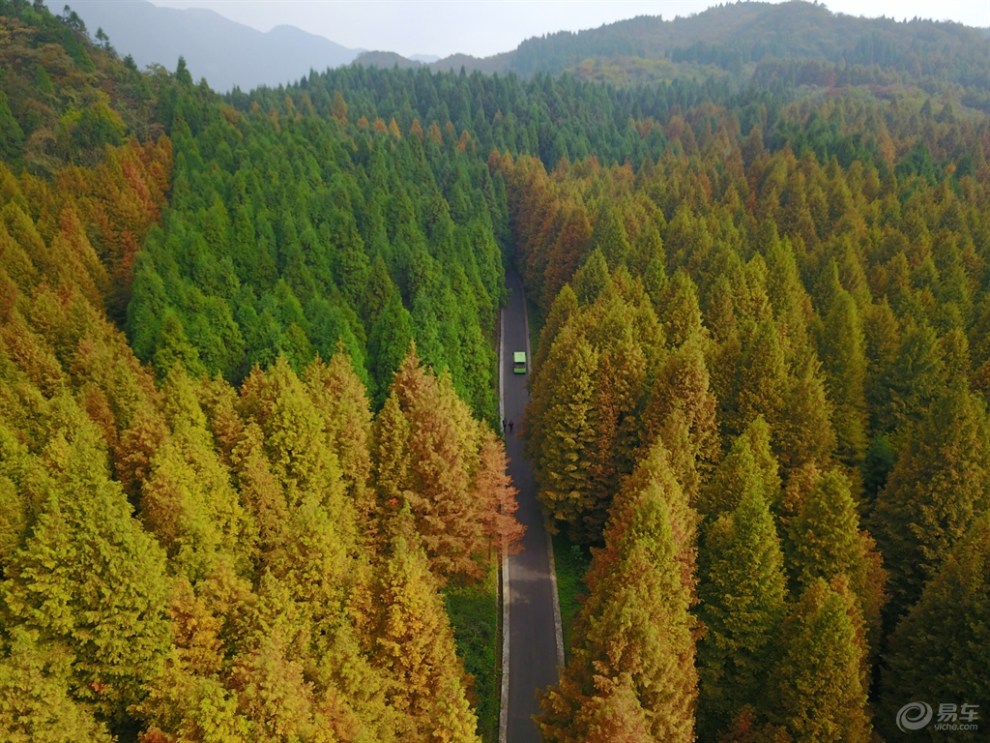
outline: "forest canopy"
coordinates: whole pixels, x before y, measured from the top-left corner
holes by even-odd
[[[592,556],[560,683],[547,691],[539,724],[548,740],[865,740],[895,734],[897,710],[913,699],[989,708],[986,579],[990,498],[990,130],[984,101],[962,77],[989,71],[953,45],[917,75],[888,71],[910,55],[910,37],[888,29],[844,59],[796,57],[785,48],[741,50],[752,77],[693,73],[666,81],[613,84],[593,74],[491,74],[351,67],[314,73],[291,85],[219,96],[185,68],[138,70],[104,41],[96,44],[71,9],[56,17],[38,3],[0,1],[0,732],[9,740],[491,740],[495,671],[471,654],[449,603],[460,590],[492,595],[494,567],[520,533],[498,420],[496,339],[507,269],[521,273],[538,335],[523,433],[551,525]],[[722,47],[697,46],[675,63],[732,66]]]

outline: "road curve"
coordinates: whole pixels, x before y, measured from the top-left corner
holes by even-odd
[[[561,645],[559,609],[549,536],[546,531],[543,510],[536,498],[536,486],[532,468],[523,455],[523,442],[519,435],[520,425],[528,399],[527,376],[512,374],[513,351],[526,350],[528,363],[533,359],[529,348],[526,307],[521,280],[515,271],[511,270],[506,273],[510,297],[502,315],[501,350],[500,356],[502,409],[505,420],[514,423],[512,431],[506,430],[506,447],[509,460],[509,472],[519,492],[518,518],[526,527],[521,552],[504,560],[502,574],[503,598],[503,677],[500,743],[520,743],[541,742],[542,738],[531,717],[539,712],[538,693],[558,680],[558,664],[563,663],[563,650]]]

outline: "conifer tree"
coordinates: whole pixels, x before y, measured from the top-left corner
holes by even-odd
[[[600,250],[609,268],[613,269],[625,262],[630,250],[630,246],[626,230],[615,208],[608,204],[599,211],[591,237],[591,245],[593,250]]]
[[[573,537],[579,539],[582,532],[581,518],[586,508],[590,473],[590,453],[595,437],[594,401],[596,377],[599,361],[597,352],[575,326],[567,325],[557,338],[538,381],[534,386],[527,421],[528,450],[533,458],[541,486],[540,497],[554,521],[566,524]]]
[[[545,309],[551,306],[562,287],[575,279],[583,264],[589,262],[586,258],[592,238],[592,229],[584,205],[567,204],[559,217],[560,221],[559,229],[547,256],[547,263],[542,284],[541,304]]]
[[[173,434],[164,440],[148,464],[149,472],[142,486],[141,515],[144,522],[166,547],[175,567],[194,580],[205,575],[213,561],[222,555],[246,557],[240,554],[240,546],[252,549],[254,524],[250,523],[232,486],[229,473],[215,455],[213,435],[207,430],[205,414],[197,398],[198,392],[182,367],[175,366],[169,375],[165,388],[166,412],[170,419]]]
[[[597,679],[598,686],[596,695],[588,699],[577,713],[572,727],[581,732],[585,740],[597,740],[621,743],[649,743],[658,739],[651,734],[646,712],[637,696],[631,674],[625,673],[617,680],[601,677]],[[562,736],[550,740],[577,740],[573,737]]]
[[[721,426],[721,418],[727,414],[732,415],[731,403],[736,393],[735,369],[741,362],[743,351],[741,312],[737,308],[738,298],[726,275],[722,274],[712,282],[703,310],[705,327],[710,330],[713,342],[709,348],[707,356],[713,390],[719,402],[719,417]],[[728,430],[726,426],[722,425],[723,434]]]
[[[352,508],[345,504],[332,513],[322,502],[319,494],[310,492],[302,496],[301,502],[291,511],[286,528],[285,541],[272,548],[265,565],[291,593],[293,600],[303,606],[316,620],[328,618],[335,624],[341,623],[348,592],[354,581],[360,574],[360,562],[356,555],[356,526]]]
[[[835,293],[825,316],[819,347],[825,375],[828,396],[833,405],[832,419],[836,432],[838,457],[849,467],[856,468],[863,463],[867,446],[867,414],[865,389],[867,369],[865,350],[865,338],[857,307],[851,295],[841,289]]]
[[[30,532],[30,528],[55,491],[56,485],[43,461],[39,461],[16,435],[17,427],[14,422],[21,416],[14,416],[10,422],[0,419],[0,567],[4,567],[19,549]]]
[[[582,319],[582,323],[587,330],[589,339],[599,351],[600,365],[607,361],[611,368],[611,391],[603,396],[602,401],[611,398],[609,405],[614,419],[611,424],[605,424],[600,418],[604,406],[596,406],[597,426],[610,425],[615,428],[615,446],[611,454],[611,465],[620,477],[632,471],[637,450],[641,447],[644,438],[640,417],[649,389],[648,381],[655,368],[663,346],[662,332],[650,305],[639,286],[621,268],[617,274],[616,291],[594,305]],[[605,381],[599,380],[599,391],[604,392]],[[616,490],[617,482],[612,483],[612,491]]]
[[[789,521],[790,567],[798,585],[808,586],[817,576],[827,580],[836,575],[847,574],[861,562],[858,539],[858,519],[848,479],[834,469],[814,478],[815,484],[810,492],[802,493],[794,515]],[[795,503],[787,503],[792,509]]]
[[[669,340],[673,346],[678,347],[692,337],[704,337],[704,332],[696,285],[687,272],[679,269],[666,283],[658,303],[657,312]]]
[[[181,578],[174,584],[169,613],[172,624],[173,645],[163,664],[160,674],[149,683],[148,695],[139,706],[141,717],[150,726],[144,740],[154,741],[156,736],[166,736],[184,740],[224,740],[252,734],[248,720],[236,712],[236,694],[224,686],[224,644],[220,636],[223,623],[194,592],[187,579]]]
[[[376,668],[372,661],[372,633],[376,630],[373,612],[367,612],[367,638],[334,618],[315,623],[307,672],[314,689],[314,714],[325,719],[338,740],[361,740],[365,738],[383,742],[402,741],[401,732],[404,728],[401,715],[387,703],[388,671]],[[374,593],[373,579],[366,589],[369,599]]]
[[[160,412],[151,405],[146,405],[136,412],[128,428],[120,433],[114,452],[114,461],[117,477],[130,497],[138,497],[143,483],[149,474],[152,458],[165,439],[168,433],[167,426]]]
[[[663,442],[658,440],[639,460],[633,473],[623,480],[621,491],[633,492],[658,486],[663,493],[674,546],[674,559],[679,565],[682,584],[687,590],[692,604],[696,602],[696,567],[698,550],[697,537],[699,514],[689,502],[688,495],[677,479],[670,455]],[[619,519],[621,511],[617,516],[609,515],[612,520]]]
[[[587,541],[594,541],[601,532],[606,521],[612,494],[617,484],[619,472],[617,457],[618,451],[619,393],[616,387],[616,370],[611,352],[605,351],[600,357],[596,391],[594,400],[595,418],[595,442],[588,454],[590,461],[586,499],[581,518],[580,532]]]
[[[902,332],[896,357],[878,381],[880,388],[877,393],[878,400],[871,400],[871,407],[877,409],[878,429],[885,431],[890,431],[925,418],[945,387],[946,370],[936,334],[932,326],[923,323],[911,325]]]
[[[0,653],[0,736],[11,743],[59,743],[80,740],[107,743],[113,740],[105,725],[95,718],[90,708],[74,699],[69,691],[71,656],[66,654],[60,644],[43,645],[38,639],[38,632],[18,626],[10,629]]]
[[[465,696],[461,663],[455,652],[453,636],[425,556],[420,549],[407,543],[404,537],[397,537],[393,542],[391,554],[381,569],[379,599],[382,610],[379,629],[376,633],[374,658],[381,668],[386,669],[391,682],[387,693],[388,703],[408,718],[411,727],[409,739],[433,741],[475,741],[477,722]]]
[[[771,221],[760,224],[760,238],[766,241],[764,249],[767,268],[766,286],[768,298],[773,308],[774,316],[781,326],[785,335],[785,344],[789,354],[793,355],[808,346],[808,332],[814,315],[810,298],[802,283],[794,250],[788,239],[779,239],[776,224]]]
[[[866,651],[857,627],[858,608],[854,599],[841,581],[835,588],[819,578],[806,587],[800,598],[791,608],[781,627],[779,660],[773,673],[769,698],[770,720],[786,729],[794,740],[838,740],[864,743],[870,740],[872,731],[862,670]]]
[[[479,429],[466,405],[457,397],[449,377],[434,378],[420,366],[415,348],[411,348],[394,379],[387,408],[382,413],[386,418],[378,423],[379,452],[378,467],[380,493],[400,511],[407,506],[438,578],[442,581],[452,578],[473,580],[481,576],[489,545],[484,526],[490,523],[497,503],[489,498],[478,499],[471,487],[479,466]]]
[[[771,432],[769,426],[762,416],[755,418],[734,441],[729,451],[719,464],[711,478],[702,488],[698,502],[698,510],[705,515],[714,515],[735,510],[747,490],[754,490],[761,493],[766,501],[772,506],[777,503],[780,496],[781,483],[778,462],[771,449],[770,440]]]
[[[68,401],[61,399],[52,404],[62,407],[54,417],[65,424],[55,429],[45,456],[57,483],[35,524],[31,536],[5,567],[5,579],[0,588],[0,599],[5,625],[18,624],[33,632],[41,632],[73,659],[69,687],[73,698],[90,703],[105,720],[113,718],[142,697],[144,683],[152,677],[168,645],[168,631],[163,612],[166,596],[165,556],[158,543],[133,520],[130,505],[118,484],[110,480],[103,466],[106,452],[100,448],[94,426]]]
[[[699,469],[699,464],[687,417],[681,409],[675,409],[664,421],[662,428],[658,432],[656,440],[663,443],[664,448],[668,451],[670,466],[685,496],[687,503],[693,508],[697,508],[702,479]]]
[[[812,351],[797,360],[794,373],[789,380],[784,404],[779,412],[779,419],[769,421],[773,427],[775,450],[782,466],[787,469],[793,469],[808,463],[827,464],[833,455],[836,445],[836,435],[831,422],[832,407],[826,393],[824,376],[821,372],[820,364]]]
[[[486,427],[480,434],[481,441],[478,464],[473,480],[472,490],[474,499],[484,504],[484,534],[489,546],[488,551],[493,557],[516,551],[526,528],[518,521],[515,515],[518,509],[517,492],[507,472],[508,462],[503,441]]]
[[[401,363],[414,335],[412,317],[403,305],[400,297],[397,293],[392,295],[383,307],[377,320],[369,331],[368,354],[371,378],[378,381],[381,386],[375,399],[378,404],[384,399],[387,388],[386,381],[390,379]]]
[[[589,595],[576,621],[574,645],[558,686],[551,687],[543,699],[539,726],[548,741],[590,741],[598,730],[614,730],[632,740],[662,740],[694,740],[694,709],[697,693],[697,677],[694,665],[693,619],[688,610],[692,595],[693,575],[684,576],[684,545],[679,543],[684,525],[675,515],[686,506],[670,471],[661,446],[648,464],[636,472],[616,499],[605,534],[605,548],[596,554],[587,577]]]
[[[300,494],[310,489],[320,492],[334,491],[340,484],[340,467],[334,451],[327,446],[322,418],[309,396],[305,386],[293,370],[284,356],[280,356],[269,370],[264,372],[256,368],[245,380],[241,387],[241,414],[247,420],[258,424],[264,435],[264,448],[272,469],[281,482],[288,487],[297,486],[293,492]]]
[[[949,701],[955,704],[979,705],[979,728],[984,724],[984,702],[987,690],[985,670],[990,662],[990,515],[985,513],[973,522],[968,532],[947,556],[937,574],[925,587],[919,601],[901,621],[890,638],[882,681],[882,713],[878,717],[878,727],[891,736],[896,735],[893,723],[900,708],[911,700]],[[952,737],[959,740],[977,740],[982,733],[978,731],[956,731]]]
[[[9,321],[0,328],[0,349],[14,361],[26,375],[30,381],[48,395],[52,395],[65,380],[58,360],[40,337],[30,329],[20,312],[15,309],[10,313]]]
[[[273,472],[264,450],[264,435],[259,425],[252,422],[245,426],[232,453],[233,471],[242,503],[250,514],[258,535],[258,550],[262,556],[283,542],[286,536],[289,507],[284,485]]]
[[[218,463],[210,450],[202,448],[185,436],[175,436],[166,441],[150,462],[150,473],[142,488],[141,515],[144,523],[166,548],[175,568],[193,579],[198,579],[208,571],[213,560],[223,553],[236,553],[240,544],[251,549],[250,539],[244,544],[244,513],[229,480],[228,473]]]
[[[372,465],[371,457],[372,421],[368,398],[347,354],[340,350],[326,363],[315,361],[306,369],[305,380],[310,397],[320,411],[328,444],[336,454],[348,495],[365,521],[370,518],[373,510],[371,487]]]
[[[409,422],[402,410],[397,392],[393,390],[387,397],[383,406],[374,421],[375,454],[374,461],[375,485],[378,496],[378,506],[376,518],[382,520],[387,514],[396,512],[405,500],[409,473],[409,441],[410,433]]]
[[[662,221],[662,213],[659,219],[654,218],[641,225],[638,232],[634,238],[632,249],[626,264],[634,274],[642,276],[648,293],[655,302],[659,295],[654,293],[662,289],[666,280],[665,267],[666,263],[663,242],[657,222]]]
[[[968,390],[955,387],[944,391],[923,420],[911,427],[907,443],[877,500],[874,516],[876,538],[890,574],[888,616],[892,619],[905,613],[920,597],[923,585],[937,574],[943,561],[977,516],[990,506],[990,474],[986,471],[990,457],[990,438],[983,404]]]
[[[704,344],[700,335],[696,334],[688,338],[666,358],[657,374],[642,419],[644,441],[652,441],[664,427],[664,421],[676,411],[681,411],[688,431],[692,456],[699,472],[706,474],[710,472],[719,456],[721,447],[716,417],[717,403],[710,387],[708,370],[704,355]],[[692,493],[692,500],[698,494]]]
[[[580,305],[592,305],[596,299],[611,286],[611,277],[608,264],[602,251],[596,248],[588,256],[574,276],[571,284]]]
[[[865,623],[868,657],[872,658],[879,648],[881,633],[881,610],[886,599],[886,574],[871,535],[860,530],[859,518],[849,479],[835,469],[820,474],[812,473],[810,487],[795,497],[788,498],[787,507],[794,515],[786,520],[788,565],[796,586],[803,588],[817,578],[830,581],[842,575],[848,580],[850,590],[856,598]]]
[[[569,284],[565,284],[556,296],[541,329],[538,349],[531,364],[530,379],[531,388],[536,383],[536,379],[546,360],[556,338],[563,328],[578,311],[578,302],[576,294]]]
[[[236,693],[237,714],[247,719],[251,736],[260,739],[284,741],[303,739],[328,742],[333,740],[328,721],[314,713],[313,688],[306,680],[303,660],[300,656],[309,627],[300,609],[293,601],[288,588],[270,574],[265,574],[260,584],[250,628],[240,649],[231,662],[229,685]]]
[[[782,551],[774,520],[761,488],[747,487],[734,510],[720,516],[706,529],[700,563],[698,615],[706,630],[698,644],[700,691],[698,721],[700,734],[706,739],[714,739],[747,704],[759,711],[762,718],[767,711],[763,695],[772,671],[778,630],[784,615],[787,592]]]
[[[731,403],[723,422],[723,434],[738,435],[751,420],[758,416],[763,416],[771,426],[776,439],[780,434],[777,428],[785,413],[785,405],[789,395],[790,381],[788,368],[778,326],[771,319],[758,324],[751,342],[745,350],[741,368],[736,371],[738,388],[733,407]]]

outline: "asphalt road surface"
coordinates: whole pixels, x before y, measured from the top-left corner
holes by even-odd
[[[518,434],[528,398],[527,375],[515,375],[512,370],[513,352],[527,350],[527,366],[532,361],[528,346],[526,309],[521,280],[515,272],[509,272],[507,280],[511,294],[502,319],[502,389],[504,418],[515,425],[505,433],[510,475],[519,491],[518,519],[527,526],[521,553],[510,556],[502,566],[506,600],[502,615],[508,626],[508,680],[507,695],[503,680],[502,743],[529,743],[543,740],[531,716],[539,712],[538,697],[541,691],[558,680],[558,662],[563,658],[559,645],[559,610],[543,511],[536,497],[536,487],[532,468],[523,455],[523,441]]]

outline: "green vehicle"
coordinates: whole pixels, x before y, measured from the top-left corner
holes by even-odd
[[[526,365],[526,353],[522,351],[516,351],[513,355],[513,374],[526,374],[527,370]]]

